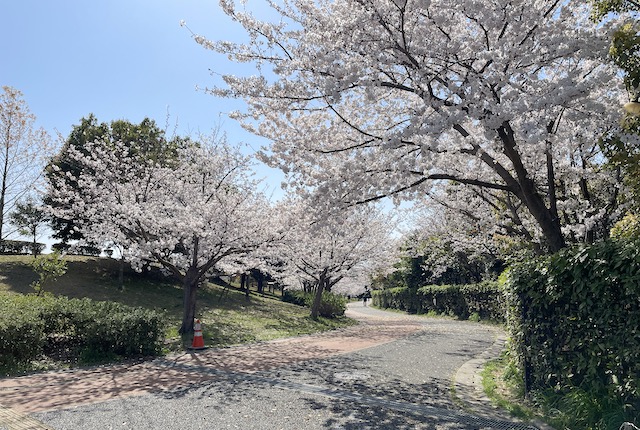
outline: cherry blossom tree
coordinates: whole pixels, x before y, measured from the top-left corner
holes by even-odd
[[[77,176],[80,166],[75,165],[73,161],[68,159],[67,152],[71,147],[80,152],[84,151],[84,145],[95,141],[108,142],[121,142],[131,148],[129,154],[141,165],[148,163],[167,163],[171,159],[176,148],[182,145],[184,139],[179,137],[168,138],[165,131],[156,125],[155,121],[148,118],[143,119],[138,125],[123,119],[109,122],[99,122],[96,116],[91,114],[86,117],[81,118],[79,124],[73,126],[72,130],[57,154],[50,161],[45,171],[48,181],[55,181],[67,180],[69,186],[73,186],[70,178]],[[51,223],[53,238],[62,240],[62,244],[81,239],[80,231],[74,227],[79,220],[73,219],[61,219],[53,216]],[[51,204],[49,197],[45,195],[44,202]],[[67,171],[72,174],[67,176]]]
[[[389,216],[384,215],[373,207],[359,206],[348,208],[338,211],[330,211],[317,205],[311,205],[312,200],[292,197],[279,203],[273,212],[281,214],[277,223],[280,239],[271,246],[273,261],[278,263],[268,271],[284,284],[296,289],[303,285],[311,285],[315,294],[311,314],[311,318],[317,318],[323,291],[334,291],[344,285],[343,292],[354,293],[354,284],[358,284],[361,291],[369,282],[370,276],[389,265],[395,243],[391,236],[394,225]]]
[[[249,175],[250,160],[220,138],[215,136],[176,150],[175,159],[168,163],[148,163],[141,165],[129,153],[131,146],[118,142],[95,142],[86,144],[81,152],[70,146],[67,155],[77,166],[83,166],[72,180],[54,180],[58,175],[51,175],[49,194],[54,201],[70,203],[52,206],[55,214],[61,218],[79,220],[81,233],[88,242],[106,245],[118,244],[123,251],[123,258],[140,270],[144,264],[156,263],[183,283],[184,295],[184,307],[182,323],[179,332],[184,335],[193,331],[197,290],[211,272],[227,260],[235,259],[255,249],[264,239],[264,220],[259,209],[266,204],[263,197],[256,192],[256,185]]]
[[[412,229],[404,233],[402,250],[405,258],[413,264],[420,263],[420,271],[411,266],[412,271],[418,272],[421,285],[428,283],[439,284],[458,284],[478,282],[484,278],[489,277],[502,270],[502,264],[506,259],[520,255],[521,247],[525,248],[532,244],[524,240],[513,239],[512,235],[504,235],[497,221],[499,217],[483,212],[483,208],[470,205],[464,211],[459,208],[452,209],[446,206],[434,207],[430,206],[415,208],[411,224]]]
[[[34,190],[42,174],[45,158],[49,155],[51,148],[51,139],[44,129],[35,127],[35,117],[31,112],[20,91],[11,87],[3,86],[0,95],[0,240],[4,240],[9,235],[5,229],[8,218],[8,214],[14,210],[17,202],[29,196]]]
[[[569,230],[584,238],[596,236],[589,230],[615,215],[617,172],[603,168],[603,157],[597,141],[616,121],[622,85],[613,65],[606,61],[609,42],[606,24],[597,28],[590,20],[586,1],[526,0],[288,0],[268,3],[280,18],[263,22],[231,0],[220,1],[225,12],[242,25],[250,37],[248,43],[216,42],[194,33],[195,40],[207,48],[229,55],[233,61],[255,64],[258,75],[246,77],[222,75],[223,81],[209,89],[216,96],[245,99],[248,110],[235,114],[245,128],[270,140],[272,145],[262,158],[290,175],[293,186],[316,187],[326,199],[353,204],[392,196],[395,200],[420,198],[452,183],[462,185],[511,220],[518,231],[525,223],[531,240],[539,239],[543,249],[555,252],[571,240]]]

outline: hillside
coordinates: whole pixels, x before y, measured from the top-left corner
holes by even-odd
[[[249,299],[239,290],[209,283],[198,292],[197,315],[202,320],[204,335],[208,346],[224,346],[233,344],[268,340],[316,332],[351,324],[350,320],[344,318],[335,320],[321,319],[317,322],[310,319],[308,309],[280,301],[279,297],[258,295],[253,291]],[[124,289],[119,288],[119,261],[109,258],[67,256],[68,271],[54,283],[45,286],[44,290],[53,294],[76,298],[86,297],[94,300],[119,302],[127,305],[165,311],[170,328],[167,337],[176,340],[182,313],[182,287],[173,280],[156,275],[146,276],[137,273],[127,267],[124,272]],[[0,256],[0,294],[26,294],[34,292],[29,285],[38,278],[29,265],[32,256]]]

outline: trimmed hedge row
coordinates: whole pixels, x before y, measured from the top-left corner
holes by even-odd
[[[343,297],[325,291],[322,295],[322,299],[319,310],[319,315],[328,318],[334,318],[345,315],[347,300]],[[300,290],[285,290],[282,297],[282,301],[311,308],[314,300],[315,293],[311,293]]]
[[[499,321],[505,321],[505,302],[503,289],[497,281],[485,281],[481,283],[468,285],[429,285],[414,290],[404,287],[372,291],[372,305],[384,308],[389,308],[401,310],[411,313],[425,313],[432,312],[454,316],[464,320],[473,314],[478,315],[481,319]]]
[[[378,307],[385,309],[389,308],[404,311],[411,313],[417,313],[420,308],[418,297],[414,290],[407,287],[396,287],[387,289],[371,291],[372,305]]]
[[[7,240],[0,240],[0,254],[7,254],[11,255],[22,254],[32,254],[34,243],[29,241]],[[41,243],[36,243],[36,249],[38,254],[41,253],[45,249],[46,245]]]
[[[62,355],[73,360],[97,361],[106,357],[130,357],[144,355],[155,355],[160,352],[165,331],[165,319],[162,313],[141,308],[135,308],[112,302],[98,302],[87,299],[69,299],[65,297],[2,295],[0,299],[0,368],[28,363],[46,356],[53,357]]]
[[[552,256],[522,263],[511,270],[508,279],[508,302],[512,355],[524,371],[527,390],[551,388],[562,390],[576,388],[598,395],[617,398],[625,401],[640,398],[640,249],[637,243],[610,241],[567,249]]]

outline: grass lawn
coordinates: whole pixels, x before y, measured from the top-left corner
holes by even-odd
[[[541,417],[535,415],[532,405],[528,405],[524,399],[524,395],[516,384],[513,382],[512,377],[505,377],[509,371],[506,358],[503,354],[500,358],[492,360],[486,363],[481,373],[483,389],[488,398],[499,408],[508,412],[513,416],[529,422],[533,418],[540,419]]]
[[[269,340],[328,330],[354,324],[351,320],[345,318],[310,320],[309,309],[280,301],[279,297],[271,294],[260,295],[253,291],[247,300],[244,293],[232,287],[226,288],[209,282],[198,292],[197,305],[197,317],[201,319],[203,326],[203,333],[207,346],[226,346],[236,344]],[[164,278],[159,275],[143,276],[126,267],[124,273],[124,290],[120,285],[118,278],[120,261],[109,258],[74,256],[67,256],[68,272],[53,283],[44,286],[44,290],[53,294],[76,298],[86,297],[94,300],[119,302],[127,305],[166,311],[169,329],[167,335],[169,347],[179,348],[178,331],[182,317],[183,295],[180,284],[168,278]],[[30,285],[38,277],[29,266],[32,256],[0,256],[0,294],[21,294],[34,293]]]

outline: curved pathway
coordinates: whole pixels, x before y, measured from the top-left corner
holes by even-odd
[[[359,325],[335,331],[269,342],[176,355],[151,361],[60,372],[53,372],[0,380],[0,420],[8,429],[82,429],[86,428],[123,429],[444,429],[517,429],[534,428],[509,421],[487,406],[478,392],[475,377],[479,356],[499,353],[502,332],[494,327],[468,322],[429,318],[382,311],[354,303],[349,306],[348,315],[360,321]]]

